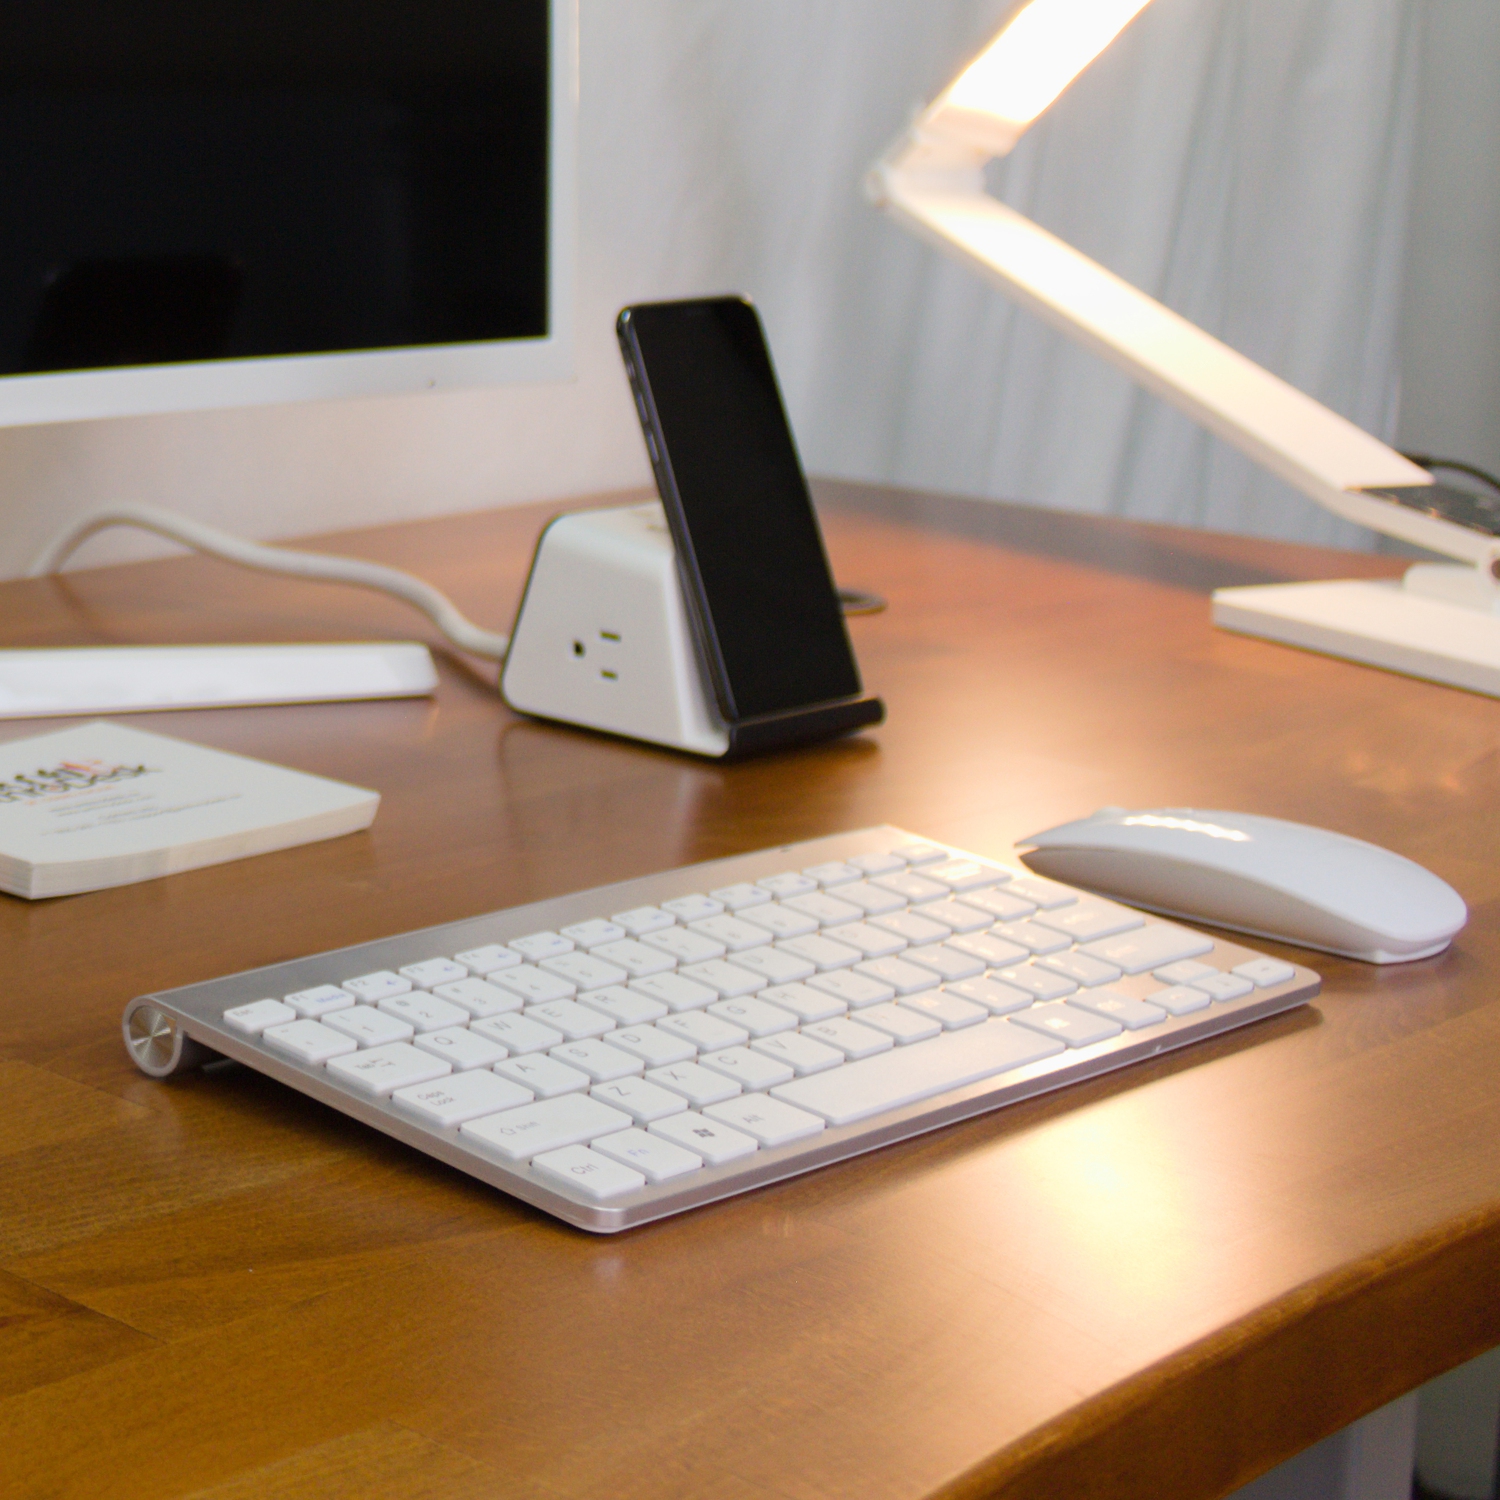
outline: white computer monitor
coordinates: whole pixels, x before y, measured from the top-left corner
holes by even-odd
[[[210,6],[155,0],[122,9],[111,0],[64,7],[0,0],[0,295],[0,427],[570,377],[573,365],[576,161],[576,0],[217,0]]]

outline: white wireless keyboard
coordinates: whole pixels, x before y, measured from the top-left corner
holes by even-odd
[[[132,1000],[124,1015],[125,1042],[142,1071],[161,1078],[214,1052],[239,1061],[583,1229],[609,1233],[760,1186],[1203,1039],[1304,1003],[1321,987],[1316,973],[952,847],[886,826],[701,864]]]

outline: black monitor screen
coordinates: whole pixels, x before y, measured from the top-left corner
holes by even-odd
[[[542,337],[548,333],[548,0],[253,0],[0,0],[0,374]]]

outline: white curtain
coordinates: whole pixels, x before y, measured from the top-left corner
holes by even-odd
[[[912,241],[858,199],[861,171],[1011,7],[982,0],[691,0],[647,7],[662,22],[682,149],[671,167],[681,198],[677,226],[711,224],[717,285],[745,287],[761,301],[809,470],[816,472],[1310,540],[1369,546],[1370,535],[1324,513],[931,250]],[[1399,393],[1397,332],[1414,129],[1418,33],[1412,0],[1156,0],[996,169],[992,186],[1005,200],[1269,368],[1387,440],[1394,435]]]

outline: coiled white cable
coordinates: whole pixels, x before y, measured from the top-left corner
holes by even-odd
[[[115,526],[131,526],[150,531],[186,546],[249,569],[368,588],[390,594],[420,609],[452,643],[467,652],[501,662],[507,654],[509,637],[475,626],[440,592],[422,580],[394,568],[350,558],[289,550],[250,542],[216,528],[153,506],[117,506],[90,513],[66,529],[41,552],[27,571],[27,577],[40,577],[55,573],[78,546],[99,531]]]

